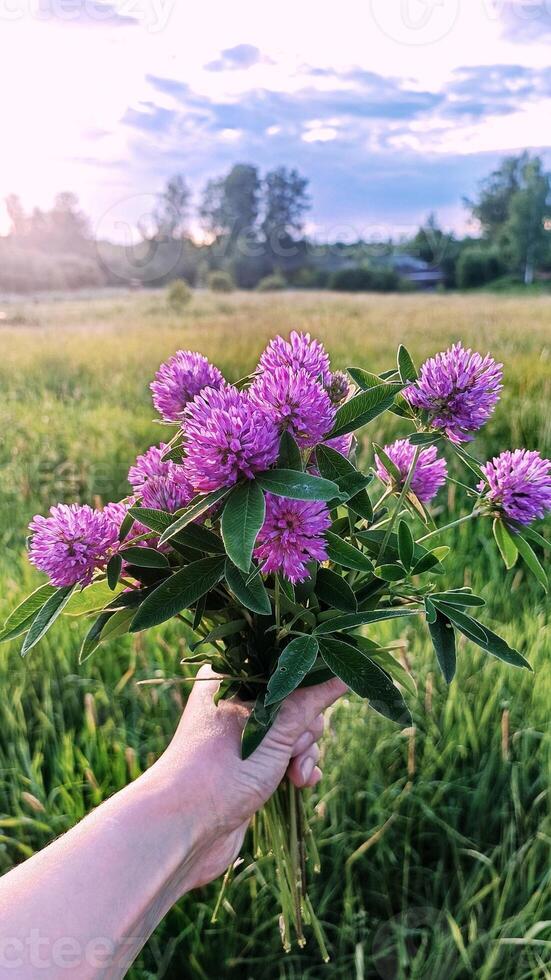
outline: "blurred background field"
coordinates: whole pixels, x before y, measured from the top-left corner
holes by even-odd
[[[281,952],[269,873],[246,853],[213,924],[217,885],[185,899],[167,917],[128,976],[132,978],[253,978],[257,980],[363,978],[551,978],[551,903],[549,777],[551,763],[549,641],[544,593],[521,567],[505,572],[487,530],[470,525],[455,532],[453,587],[469,584],[487,599],[486,618],[534,664],[534,675],[509,669],[464,643],[457,680],[446,691],[422,626],[376,634],[401,641],[400,655],[419,679],[418,690],[409,694],[416,727],[404,734],[351,698],[334,709],[324,744],[324,780],[310,800],[323,868],[312,884],[312,897],[325,927],[333,960],[320,964],[315,944],[286,956]],[[25,527],[33,514],[60,500],[90,502],[115,500],[127,493],[126,472],[135,455],[167,433],[153,419],[148,385],[159,363],[179,347],[202,350],[234,381],[252,369],[268,337],[292,328],[309,331],[327,344],[335,368],[358,364],[379,373],[393,365],[397,343],[405,343],[417,361],[458,339],[505,362],[505,389],[494,418],[472,446],[480,460],[509,447],[551,449],[551,300],[545,296],[470,294],[339,295],[329,292],[195,293],[178,313],[163,291],[121,292],[88,297],[4,304],[0,328],[0,619],[40,580],[24,559]],[[15,643],[0,647],[0,874],[59,835],[104,798],[144,769],[161,751],[174,728],[185,696],[186,683],[137,687],[138,680],[181,678],[186,639],[172,624],[147,636],[116,640],[79,668],[77,651],[85,623],[66,617],[23,663]],[[400,419],[364,430],[361,449],[406,431]],[[452,486],[448,506],[459,516],[465,503]]]

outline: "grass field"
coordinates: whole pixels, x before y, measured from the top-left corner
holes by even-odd
[[[285,957],[279,945],[276,910],[267,869],[245,858],[215,923],[210,921],[218,890],[215,886],[182,901],[165,920],[130,973],[129,977],[261,980],[399,978],[509,980],[551,977],[551,900],[549,788],[551,761],[549,642],[544,594],[520,567],[505,573],[486,529],[466,525],[453,536],[453,587],[470,584],[487,599],[486,619],[531,660],[535,674],[509,669],[467,644],[461,645],[458,678],[446,691],[422,628],[407,627],[401,650],[420,682],[412,704],[416,728],[405,734],[351,698],[334,709],[324,744],[324,781],[312,796],[312,819],[320,844],[322,871],[312,885],[312,896],[326,930],[332,961],[321,965],[314,944]],[[309,330],[328,345],[335,367],[357,364],[379,372],[393,365],[397,344],[403,341],[418,360],[457,339],[491,352],[505,363],[505,390],[494,419],[472,446],[481,459],[501,449],[523,446],[551,451],[551,300],[545,297],[465,296],[338,296],[330,294],[198,295],[180,318],[168,312],[162,292],[3,307],[7,316],[0,322],[0,618],[39,580],[24,561],[25,526],[32,515],[59,500],[117,499],[126,493],[126,471],[135,454],[164,435],[153,417],[147,386],[158,364],[178,347],[203,350],[233,380],[251,370],[268,337],[293,328]],[[182,706],[182,686],[137,687],[139,679],[176,677],[186,640],[172,624],[149,635],[116,640],[80,668],[76,657],[84,623],[66,617],[24,663],[15,644],[0,647],[0,874],[50,841],[151,762],[167,742]],[[362,448],[405,429],[397,418],[382,432],[377,422],[364,433]],[[450,492],[449,506],[459,516],[463,501]]]

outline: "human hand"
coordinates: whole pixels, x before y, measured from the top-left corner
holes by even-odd
[[[317,686],[296,691],[284,702],[273,726],[257,750],[246,760],[241,759],[240,745],[242,732],[251,709],[241,702],[221,701],[216,707],[213,699],[221,682],[209,667],[200,670],[174,738],[165,753],[153,768],[168,779],[175,808],[180,803],[187,822],[190,812],[197,815],[199,844],[189,887],[196,887],[218,877],[238,855],[249,822],[254,813],[269,799],[287,773],[296,787],[314,786],[320,779],[318,740],[323,732],[323,711],[348,689],[338,678]]]

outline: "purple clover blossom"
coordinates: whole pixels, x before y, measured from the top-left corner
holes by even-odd
[[[147,508],[165,511],[172,514],[178,510],[187,506],[195,495],[193,490],[187,478],[183,475],[177,479],[172,476],[163,476],[153,477],[146,482],[142,490],[142,505]]]
[[[138,456],[135,462],[131,467],[128,474],[128,479],[134,490],[140,492],[147,481],[152,478],[162,476],[171,476],[176,465],[170,460],[163,460],[164,454],[170,449],[166,443],[162,442],[157,446],[151,446],[145,453]]]
[[[257,539],[254,555],[262,563],[262,573],[267,574],[280,571],[288,580],[294,583],[302,581],[309,577],[308,563],[312,561],[320,562],[327,559],[327,546],[324,535],[331,522],[329,512],[325,504],[318,502],[293,500],[266,494],[266,518]]]
[[[347,375],[340,370],[329,375],[324,382],[324,386],[333,404],[337,406],[341,404],[349,395],[351,386]]]
[[[309,333],[299,333],[292,331],[287,341],[279,335],[271,341],[261,356],[259,363],[260,372],[273,372],[280,367],[289,367],[295,370],[303,369],[311,376],[317,379],[321,377],[324,383],[329,383],[331,379],[330,365],[329,358],[322,344],[316,340],[311,340]]]
[[[485,498],[500,509],[504,515],[524,525],[529,525],[535,520],[545,517],[546,511],[551,510],[551,460],[542,458],[539,452],[519,449],[512,451],[505,451],[482,466],[482,471],[489,485]],[[479,491],[486,491],[486,485],[482,480],[478,487]]]
[[[242,475],[251,480],[256,472],[265,471],[276,461],[279,450],[279,434],[275,423],[256,407],[247,391],[241,391],[231,386],[227,386],[219,390],[208,388],[199,395],[187,406],[184,416],[184,430],[186,454],[186,475],[195,491],[204,493],[234,484]]]
[[[430,446],[420,452],[410,485],[412,491],[420,501],[428,503],[435,497],[439,489],[444,485],[447,475],[447,466],[445,460],[438,457],[436,446]],[[401,486],[404,484],[417,449],[406,439],[402,439],[384,447],[385,453],[396,466],[400,472]],[[391,486],[393,482],[381,460],[376,456],[376,464],[377,474],[383,483]]]
[[[95,510],[87,505],[74,504],[70,505],[60,504],[51,508],[49,517],[35,516],[29,526],[32,536],[29,552],[29,559],[34,566],[48,575],[53,585],[57,587],[68,587],[76,584],[87,585],[91,582],[94,572],[105,568],[110,557],[118,548],[118,530],[115,522],[103,511]]]
[[[454,442],[468,441],[473,437],[469,434],[481,428],[491,415],[499,398],[499,393],[502,387],[502,367],[488,354],[484,357],[470,349],[464,349],[461,343],[457,343],[447,350],[426,361],[421,367],[418,380],[404,391],[404,395],[413,407],[426,410],[431,425],[446,432],[447,436]]]
[[[353,433],[340,436],[325,441],[324,444],[325,445],[349,459],[351,453],[355,438]]]
[[[280,433],[287,431],[292,435],[301,449],[311,448],[320,443],[332,428],[335,416],[335,410],[326,391],[305,369],[296,370],[287,366],[268,371],[259,376],[249,390],[250,397],[254,404],[275,423]]]
[[[196,352],[179,350],[166,362],[161,365],[150,387],[153,393],[154,406],[165,421],[172,422],[180,422],[186,405],[206,387],[220,388],[226,383],[221,372],[202,355]]]
[[[168,459],[163,461],[163,456],[169,447],[162,442],[159,446],[152,446],[143,454],[137,457],[135,464],[129,470],[128,478],[135,492],[141,494],[143,506],[154,509],[166,510],[171,513],[187,505],[195,494],[186,474],[184,466]]]

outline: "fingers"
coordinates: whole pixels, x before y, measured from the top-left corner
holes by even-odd
[[[321,713],[314,720],[307,731],[303,732],[296,741],[292,751],[292,756],[302,755],[313,743],[318,741],[323,734],[324,728],[324,718]]]
[[[190,711],[204,710],[211,704],[220,686],[221,680],[220,676],[213,671],[212,666],[209,664],[201,667],[197,674],[190,693],[187,704]]]
[[[313,743],[305,752],[292,759],[288,769],[288,776],[292,783],[299,788],[314,786],[321,778],[321,770],[316,766],[320,756],[320,750],[317,744]]]
[[[274,732],[278,738],[288,741],[289,746],[293,746],[296,741],[304,731],[310,730],[315,719],[349,689],[340,679],[335,678],[322,684],[313,687],[295,691],[284,703],[274,726]]]

